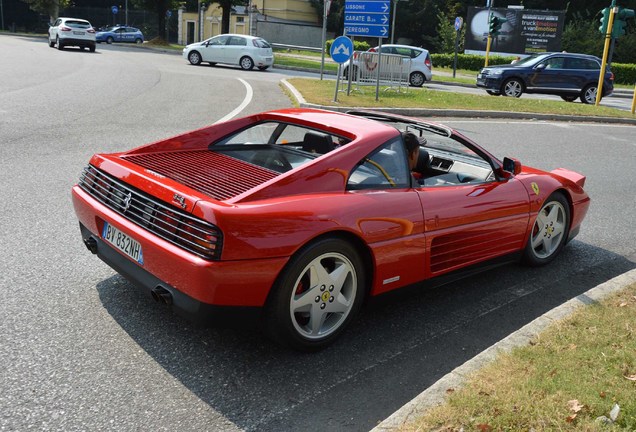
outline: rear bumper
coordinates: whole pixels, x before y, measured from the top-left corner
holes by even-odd
[[[90,47],[95,46],[96,42],[94,40],[80,39],[69,37],[60,37],[59,39],[60,43],[61,43],[66,46],[77,46]]]
[[[201,302],[187,295],[163,281],[125,257],[93,233],[80,223],[80,229],[82,237],[85,241],[92,238],[95,242],[95,248],[92,252],[96,254],[99,258],[124,277],[150,296],[153,290],[159,287],[169,292],[171,299],[170,306],[173,311],[184,318],[199,325],[206,325],[240,327],[254,327],[260,319],[262,307],[220,306]]]
[[[73,203],[80,225],[83,240],[91,238],[96,242],[96,255],[110,266],[133,282],[149,291],[160,285],[172,293],[175,298],[174,306],[188,314],[195,314],[210,306],[260,308],[265,304],[270,290],[288,258],[284,257],[277,258],[224,261],[208,261],[192,254],[162,239],[131,222],[98,202],[76,185],[72,192]],[[143,253],[143,266],[117,250],[104,240],[101,235],[105,221],[140,243]]]

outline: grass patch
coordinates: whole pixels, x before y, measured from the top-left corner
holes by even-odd
[[[385,90],[381,85],[379,101],[375,101],[375,86],[365,86],[347,96],[345,92],[339,92],[337,104],[333,102],[335,90],[335,81],[300,78],[293,78],[288,80],[303,96],[308,103],[323,105],[332,105],[356,107],[397,108],[461,109],[462,110],[520,112],[588,116],[614,117],[621,118],[635,118],[630,112],[602,106],[587,105],[580,103],[569,103],[558,101],[524,98],[495,97],[487,95],[477,95],[431,90],[424,88],[410,88],[406,91]]]
[[[500,356],[496,361],[475,373],[462,389],[448,391],[449,395],[445,404],[430,410],[425,416],[402,428],[401,432],[414,431],[549,431],[601,431],[636,430],[636,321],[636,283],[596,305],[584,307],[568,319],[556,323],[541,334],[529,345]],[[610,412],[616,403],[620,406],[620,413],[613,423],[605,426],[595,419],[602,416],[610,418]]]
[[[279,65],[291,67],[296,67],[300,68],[320,70],[321,62],[321,58],[318,56],[316,61],[308,59],[302,58],[282,56],[274,56],[274,65]],[[337,72],[338,68],[338,65],[331,62],[325,61],[324,70],[327,71]]]

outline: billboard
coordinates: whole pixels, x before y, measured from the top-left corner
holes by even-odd
[[[526,55],[538,52],[554,52],[561,51],[561,37],[564,27],[565,11],[534,10],[503,8],[491,8],[490,12],[496,16],[508,20],[502,26],[498,36],[493,36],[490,50],[491,54],[510,55]],[[465,54],[485,54],[486,50],[489,24],[489,9],[481,7],[470,7],[468,11],[465,46]]]

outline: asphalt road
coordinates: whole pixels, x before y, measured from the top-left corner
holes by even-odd
[[[291,71],[247,72],[227,67],[191,67],[179,56],[99,45],[96,54],[71,49],[60,52],[49,48],[44,40],[0,35],[0,77],[0,251],[2,258],[0,277],[0,430],[279,431],[366,431],[452,369],[544,312],[610,278],[636,267],[636,197],[634,127],[595,124],[438,119],[460,129],[500,156],[516,156],[524,163],[546,169],[564,166],[587,174],[587,189],[594,201],[580,235],[551,266],[534,270],[511,264],[439,289],[411,291],[370,303],[350,329],[334,346],[318,354],[304,355],[282,349],[262,337],[257,331],[197,328],[162,308],[89,253],[82,244],[70,200],[70,189],[92,153],[122,150],[200,127],[227,117],[292,105],[277,83]]]

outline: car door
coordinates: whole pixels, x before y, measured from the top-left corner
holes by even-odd
[[[227,57],[225,52],[226,48],[226,44],[230,37],[226,35],[220,35],[210,39],[203,45],[200,48],[202,59],[202,61],[216,63],[227,63]]]
[[[231,36],[227,42],[225,49],[226,62],[233,64],[239,64],[240,58],[246,53],[247,43],[246,38],[239,36]]]
[[[538,92],[550,92],[567,89],[569,85],[567,81],[566,58],[563,56],[554,56],[548,58],[539,64],[542,66],[535,67],[535,75],[528,85],[528,87]]]
[[[428,252],[427,259],[428,277],[433,277],[473,264],[520,250],[523,246],[529,218],[529,199],[527,191],[520,181],[513,178],[508,180],[496,180],[476,184],[436,186],[423,186],[417,190],[424,210],[426,243]]]
[[[568,83],[573,90],[582,91],[586,84],[590,82],[590,78],[598,80],[598,78],[600,71],[600,65],[595,60],[576,57],[569,57],[566,62],[567,75]]]

